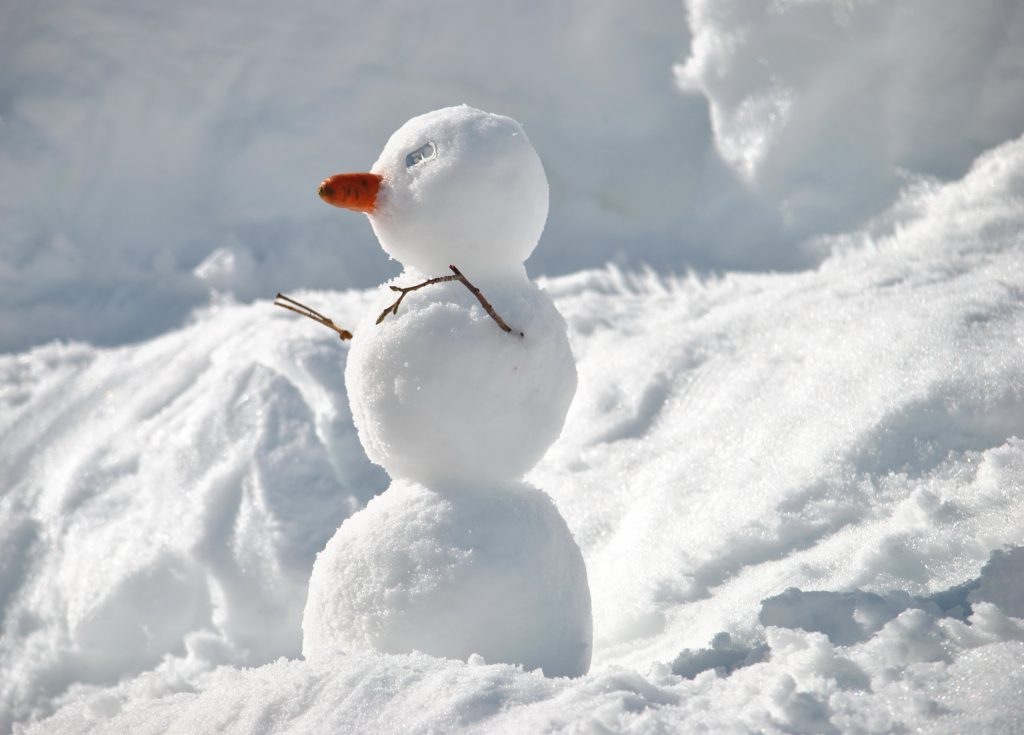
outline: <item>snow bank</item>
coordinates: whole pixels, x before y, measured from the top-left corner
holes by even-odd
[[[935,3],[925,0],[831,2],[791,0],[752,3],[741,0],[686,0],[692,39],[691,55],[675,69],[680,88],[707,96],[717,151],[756,190],[766,205],[779,207],[789,232],[797,237],[849,228],[889,206],[908,180],[923,176],[947,179],[960,177],[979,153],[1024,132],[1024,108],[1018,102],[1024,94],[1024,6],[1014,0],[990,0]]]
[[[138,678],[115,693],[94,693],[29,732],[116,734],[300,732],[489,733],[553,732],[845,732],[888,733],[917,726],[931,733],[1006,733],[1018,731],[1024,720],[1017,698],[1024,681],[1020,663],[1024,653],[1024,621],[1008,619],[991,606],[979,610],[968,625],[921,616],[899,618],[881,632],[871,650],[854,651],[833,647],[822,634],[773,627],[765,631],[773,660],[741,669],[725,679],[709,671],[692,680],[676,677],[665,665],[654,665],[646,675],[614,667],[581,680],[553,679],[476,659],[467,664],[415,654],[404,656],[354,655],[327,665],[285,659],[254,669],[222,668],[200,677],[199,690],[154,697],[154,676]]]
[[[819,256],[798,248],[799,238],[846,229],[888,206],[907,177],[958,178],[978,152],[1024,132],[1022,105],[1022,10],[1015,0],[858,2],[727,2],[660,0],[637,7],[612,0],[529,4],[438,0],[425,9],[392,0],[370,4],[319,0],[292,8],[268,1],[160,4],[142,9],[126,0],[56,1],[5,8],[0,29],[0,350],[14,351],[61,337],[119,345],[179,326],[212,287],[246,301],[299,287],[337,288],[373,286],[397,271],[379,251],[365,222],[338,216],[314,196],[315,186],[329,173],[366,170],[392,130],[413,115],[462,101],[521,120],[548,170],[553,205],[544,245],[529,265],[533,273],[561,274],[604,264],[752,268],[805,266]],[[690,95],[673,90],[672,66],[679,63],[677,78]]]
[[[104,352],[79,345],[56,344],[2,360],[2,474],[7,485],[0,506],[0,544],[4,634],[0,647],[1,730],[75,681],[103,684],[157,665],[165,655],[192,652],[206,660],[257,663],[299,650],[301,617],[312,560],[343,519],[385,485],[386,477],[368,462],[356,438],[344,393],[336,346],[329,340],[311,340],[304,327],[267,317],[270,308],[265,301],[248,313],[230,305],[206,312],[195,325],[137,347]]]
[[[827,242],[835,254],[814,270],[790,274],[733,274],[712,280],[628,276],[614,269],[581,273],[545,283],[569,325],[581,382],[562,437],[528,479],[551,493],[587,559],[593,603],[595,646],[591,674],[578,680],[550,679],[471,656],[466,663],[424,656],[349,656],[326,666],[297,659],[301,608],[313,557],[338,524],[386,484],[356,444],[341,380],[346,344],[266,304],[216,306],[182,329],[138,346],[104,350],[70,343],[0,358],[0,456],[9,487],[0,501],[0,597],[3,601],[0,686],[4,727],[57,712],[33,732],[266,732],[335,730],[404,731],[668,730],[1013,732],[1024,727],[1020,696],[1024,656],[1024,314],[1019,285],[1024,279],[1024,139],[984,154],[960,183],[918,187],[872,227]],[[377,305],[376,292],[306,293],[302,298],[346,324]]]
[[[268,1],[160,4],[142,9],[124,0],[84,4],[60,0],[4,9],[0,40],[0,350],[15,350],[60,337],[116,345],[177,327],[212,287],[247,301],[300,287],[333,288],[375,285],[396,273],[361,217],[343,217],[316,198],[316,185],[330,173],[368,170],[392,131],[415,114],[463,102],[520,119],[540,152],[552,185],[553,218],[533,271],[564,272],[622,257],[669,250],[679,228],[679,206],[692,186],[683,173],[701,168],[709,146],[703,105],[673,94],[671,66],[686,50],[684,9],[674,0],[658,0],[640,13],[613,0],[524,5],[441,0],[419,8],[397,0],[375,3],[323,0],[290,8]],[[679,138],[680,125],[695,132]]]

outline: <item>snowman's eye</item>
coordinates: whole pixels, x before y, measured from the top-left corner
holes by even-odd
[[[406,157],[406,164],[407,168],[411,167],[423,161],[433,159],[436,155],[436,148],[433,143],[427,142],[426,144],[411,152]]]

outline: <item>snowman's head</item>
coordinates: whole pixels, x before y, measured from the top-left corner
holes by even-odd
[[[448,272],[448,266],[453,263],[469,275],[498,275],[510,269],[518,270],[535,247],[543,229],[548,209],[548,187],[542,163],[517,121],[462,105],[438,110],[411,119],[393,134],[369,174],[343,174],[329,178],[321,186],[320,196],[329,203],[367,213],[384,250],[404,265],[431,276]]]

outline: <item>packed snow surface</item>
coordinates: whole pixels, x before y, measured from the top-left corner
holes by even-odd
[[[1020,732],[1024,723],[1024,407],[1024,141],[1018,138],[983,154],[957,183],[915,185],[882,217],[826,244],[832,254],[814,269],[793,273],[670,278],[604,269],[548,280],[543,285],[567,320],[580,383],[561,438],[526,480],[548,491],[584,553],[592,592],[594,639],[592,671],[578,679],[550,678],[471,654],[466,661],[416,654],[358,653],[321,662],[300,659],[301,617],[313,558],[343,521],[389,482],[359,448],[341,380],[348,347],[327,331],[270,306],[217,303],[184,327],[144,343],[109,349],[59,342],[0,359],[0,454],[8,486],[0,501],[0,595],[3,605],[0,675],[4,726],[49,718],[28,728],[35,733],[556,731],[875,732]],[[377,290],[294,294],[344,324],[382,305]]]

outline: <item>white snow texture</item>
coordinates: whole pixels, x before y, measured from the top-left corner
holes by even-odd
[[[224,0],[213,7],[192,1],[138,6],[126,0],[54,1],[4,4],[0,16],[0,350],[18,350],[59,337],[116,345],[180,326],[212,288],[247,301],[285,289],[372,287],[396,274],[359,218],[341,218],[310,194],[329,173],[367,170],[391,131],[415,114],[463,102],[522,120],[546,167],[553,211],[530,272],[554,275],[602,265],[757,269],[807,267],[822,257],[802,239],[852,228],[887,208],[900,188],[913,176],[961,177],[977,154],[1024,131],[1024,10],[1018,0],[763,0],[649,0],[641,10],[620,0],[567,0],[557,3],[436,1],[412,8],[406,0],[314,0],[286,10],[272,0]],[[675,78],[691,95],[673,94],[673,65],[680,65]]]
[[[440,492],[400,480],[346,521],[317,558],[310,581],[309,596],[303,620],[303,656],[309,660],[330,660],[333,654],[366,651],[408,653],[415,651],[464,660],[475,654],[490,662],[521,662],[550,676],[579,676],[588,670],[591,657],[591,602],[582,556],[566,525],[547,495],[526,485],[503,484],[462,488],[447,486]]]
[[[392,135],[370,171],[384,177],[380,206],[369,218],[384,250],[403,265],[425,274],[446,273],[451,262],[475,277],[521,272],[523,263],[534,252],[548,213],[548,187],[542,164],[519,123],[505,116],[488,114],[465,105],[441,109],[411,119]],[[408,163],[409,154],[427,147],[431,157],[413,166]]]
[[[359,322],[344,370],[356,426],[370,460],[386,468],[391,476],[425,482],[460,482],[517,480],[534,467],[558,436],[576,388],[576,373],[564,321],[544,292],[531,284],[474,279],[501,316],[525,337],[503,333],[460,282],[437,284],[404,298],[398,314],[374,325],[379,309],[395,301],[396,295],[385,287],[377,290],[374,305]],[[426,276],[408,270],[392,282],[407,285],[423,282]]]
[[[415,732],[1021,733],[1024,729],[1024,109],[1024,10],[1017,0],[859,0],[507,3],[304,3],[138,4],[57,0],[0,8],[0,348],[0,586],[0,731],[37,734]],[[323,206],[315,185],[332,172],[366,170],[391,131],[414,114],[463,101],[522,120],[551,183],[551,216],[529,268],[566,322],[579,382],[560,437],[520,483],[479,483],[464,504],[412,480],[390,480],[360,445],[343,379],[360,347],[268,303],[280,288],[363,336],[413,324],[419,307],[461,306],[458,329],[505,338],[457,283],[410,295],[395,320],[363,325],[396,296],[376,285],[395,275],[362,217]],[[433,513],[409,517],[409,524],[450,524],[450,540],[476,522],[495,524],[486,554],[505,554],[510,542],[488,504],[544,489],[553,503],[515,553],[576,563],[570,547],[542,549],[570,531],[586,563],[593,617],[592,663],[585,677],[553,677],[500,662],[508,650],[461,650],[458,657],[365,650],[303,658],[302,622],[313,562],[342,524],[389,545],[396,573],[414,548],[464,566],[456,543],[431,547],[357,512],[376,505],[409,514],[427,496]],[[391,587],[400,602],[440,616],[427,586]],[[329,642],[405,625],[368,614]],[[515,577],[491,581],[500,592],[462,598],[481,609],[500,594],[515,611]],[[362,564],[336,541],[320,556],[324,565]],[[392,355],[379,366],[396,380],[402,367]],[[513,618],[494,640],[514,641]]]
[[[398,280],[421,285],[428,273],[452,274],[441,264],[458,262],[487,293],[490,314],[465,282],[450,281],[402,294],[401,305],[378,317],[376,308],[364,319],[348,358],[345,379],[354,422],[368,457],[399,481],[342,525],[314,564],[303,622],[303,655],[310,660],[365,650],[398,653],[420,651],[463,660],[474,654],[556,676],[579,676],[588,672],[592,648],[591,601],[583,559],[572,535],[547,495],[519,482],[558,438],[576,388],[576,371],[565,324],[548,296],[526,280],[523,262],[535,246],[547,214],[547,185],[537,155],[517,122],[462,105],[410,119],[390,140],[373,171],[383,177],[369,217],[387,249],[409,267]],[[499,312],[516,327],[499,329]]]

